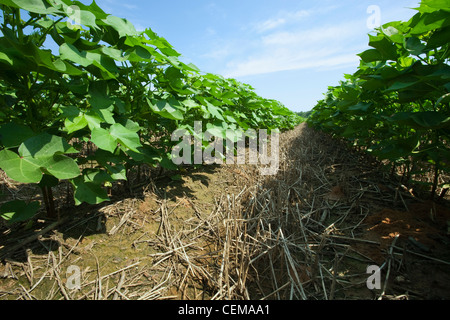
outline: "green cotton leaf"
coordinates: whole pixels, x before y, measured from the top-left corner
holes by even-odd
[[[127,61],[127,57],[124,57],[123,55],[123,51],[121,50],[105,46],[104,45],[101,49],[102,53],[117,61]]]
[[[83,72],[79,69],[73,66],[67,62],[62,60],[58,58],[57,57],[53,63],[54,68],[50,68],[51,70],[55,70],[61,73],[62,73],[75,76],[79,76],[83,74]]]
[[[91,132],[91,140],[98,148],[114,153],[115,149],[116,149],[118,144],[116,140],[111,134],[108,130],[98,127],[94,127]]]
[[[84,114],[80,114],[80,115],[74,118],[70,119],[71,118],[66,118],[64,124],[68,132],[68,134],[84,129],[88,124],[88,122],[85,117]]]
[[[119,33],[119,37],[134,36],[138,34],[138,33],[132,23],[125,19],[120,18],[112,15],[109,15],[107,18],[102,20],[103,22],[112,27]]]
[[[73,45],[68,43],[64,43],[59,46],[60,59],[67,60],[79,65],[86,67],[93,65],[98,68],[102,71],[106,72],[108,76],[107,78],[114,78],[114,73],[118,73],[118,69],[114,62],[114,60],[107,56],[101,53],[90,51],[80,51]]]
[[[445,27],[450,25],[450,19],[449,12],[442,10],[438,10],[440,11],[428,12],[421,14],[416,14],[411,20],[410,25],[411,29],[410,34],[415,35],[421,35],[430,31],[437,30]],[[448,8],[448,4],[446,7]]]
[[[123,146],[135,152],[139,153],[138,149],[141,145],[139,135],[133,130],[128,129],[122,125],[117,122],[108,129],[98,128],[94,128],[91,133],[91,139],[94,144],[101,149],[113,153],[116,149],[119,143]]]
[[[441,47],[447,44],[448,44],[450,37],[450,27],[445,27],[447,28],[440,29],[435,31],[428,40],[426,45],[426,49],[429,50]]]
[[[412,154],[416,152],[420,145],[419,135],[404,139],[391,140],[387,141],[387,140],[383,141],[377,146],[372,148],[372,152],[374,155],[383,159],[394,161],[406,158]]]
[[[395,81],[392,85],[387,88],[387,91],[398,91],[415,85],[420,82],[415,79],[412,78],[408,81],[406,81],[406,79],[402,81]]]
[[[449,9],[449,5],[448,0],[422,0],[420,4],[420,6],[417,10],[422,13],[427,12],[433,12],[442,9]]]
[[[396,46],[387,37],[383,35],[375,36],[369,35],[370,40],[369,45],[376,49],[381,55],[383,61],[386,60],[393,60],[395,61],[398,57]]]
[[[147,101],[152,111],[157,114],[165,118],[173,120],[183,120],[184,118],[183,113],[177,108],[178,106],[176,103],[180,104],[175,100],[171,99],[167,100],[160,100],[155,103],[157,104],[153,104],[147,97]]]
[[[29,11],[30,12],[41,14],[54,14],[58,12],[58,10],[47,3],[47,1],[43,0],[1,0],[0,3],[8,6],[18,8]]]
[[[57,153],[62,154],[72,152],[74,151],[68,143],[61,137],[44,133],[38,135],[28,139],[19,147],[19,154],[23,157],[32,157],[37,158],[41,157],[52,156]]]
[[[93,204],[91,205],[99,204],[106,201],[110,200],[106,191],[101,184],[94,182],[89,181],[87,182],[83,179],[85,178],[81,176],[73,180],[73,184],[75,188],[74,196],[75,204],[79,205],[83,203]]]
[[[105,167],[108,171],[111,177],[114,181],[123,180],[127,180],[126,169],[124,166],[125,165],[120,165],[112,166],[107,164]]]
[[[411,118],[420,126],[427,129],[433,129],[446,128],[450,127],[450,117],[447,116],[439,112],[430,111],[426,112],[422,112],[412,113]]]
[[[135,152],[139,152],[137,148],[141,147],[140,139],[138,134],[133,130],[131,130],[123,126],[122,124],[117,123],[113,125],[112,125],[110,129],[110,133],[112,137],[113,137],[123,146]]]
[[[0,60],[1,62],[5,62],[10,65],[8,66],[13,66],[14,62],[13,59],[11,59],[8,55],[3,52],[0,52]]]
[[[89,90],[89,96],[90,96],[88,100],[91,106],[93,111],[102,119],[109,124],[115,124],[114,115],[114,105],[115,101],[110,98],[108,84],[104,81],[96,81],[91,83]]]
[[[161,167],[168,170],[177,170],[180,168],[175,164],[173,163],[171,154],[167,154],[162,156],[162,160],[160,162]]]
[[[52,175],[58,179],[62,180],[75,178],[80,174],[80,170],[77,163],[72,159],[66,156],[62,155],[55,155],[53,156],[40,158],[35,162],[44,168]]]
[[[11,151],[7,150],[2,150],[0,153],[0,168],[5,171],[8,177],[18,182],[25,183],[38,183],[42,178],[43,173],[41,170],[39,165],[37,165],[28,158],[23,158]]]
[[[349,111],[354,111],[357,113],[367,113],[369,109],[373,104],[374,103],[367,103],[361,102],[357,104],[352,106],[347,109]]]
[[[70,179],[79,175],[80,171],[76,162],[72,159],[61,154],[67,153],[76,153],[78,151],[71,147],[65,140],[60,137],[44,133],[28,139],[19,146],[19,155],[9,150],[2,150],[0,153],[0,165],[10,178],[23,183],[36,183],[40,181],[44,172],[48,172],[59,179]]]
[[[221,111],[221,109],[211,104],[207,101],[205,100],[207,104],[207,108],[210,113],[216,118],[220,120],[224,121],[224,119],[220,111]]]
[[[4,124],[0,126],[0,141],[4,147],[9,148],[18,147],[22,143],[36,134],[32,131],[29,127],[12,122],[10,123]]]
[[[4,219],[10,223],[23,222],[28,220],[32,218],[36,214],[40,207],[40,202],[36,201],[29,203],[19,200],[15,200],[10,202],[4,203],[0,208],[0,216]]]
[[[109,96],[109,91],[108,86],[106,81],[92,81],[89,88],[89,96],[90,94],[89,102],[94,108],[99,109],[107,108],[111,106],[114,102]]]
[[[104,170],[98,169],[85,169],[83,172],[84,181],[87,182],[93,182],[97,184],[101,185],[106,182],[112,182],[113,180],[109,174]]]
[[[383,59],[383,58],[380,52],[375,49],[369,49],[360,54],[358,54],[364,62],[369,62],[382,61]]]
[[[143,129],[137,122],[124,118],[126,119],[121,119],[117,122],[119,123],[129,130],[135,132],[137,132]]]
[[[200,73],[202,71],[195,65],[191,63],[187,64],[184,64],[184,69],[187,70]]]
[[[80,52],[76,47],[71,44],[65,43],[63,43],[59,48],[59,52],[61,59],[71,61],[84,67],[87,67],[93,64],[93,61],[87,58],[87,56],[86,52]]]
[[[139,153],[138,153],[131,151],[127,151],[127,155],[131,157],[134,160],[138,162],[145,163],[150,165],[154,165],[161,162],[162,158],[158,151],[152,147],[148,145],[144,145],[144,146],[138,148]]]
[[[190,99],[186,99],[186,100],[180,102],[189,110],[190,109],[194,109],[199,108],[198,102],[197,104],[194,100]]]
[[[91,131],[95,129],[93,128],[100,128],[103,121],[100,116],[93,111],[88,111],[84,116],[88,124],[88,126]]]
[[[420,39],[419,39],[415,37],[411,37],[407,39],[406,40],[405,45],[405,49],[407,49],[410,54],[417,56],[423,54],[426,47],[426,45],[421,42]]]
[[[430,111],[424,112],[401,112],[396,114],[392,116],[389,120],[395,123],[400,124],[407,125],[413,128],[421,130],[425,129],[427,130],[431,129],[434,130],[439,129],[446,128],[450,127],[450,118],[444,114],[440,112]]]

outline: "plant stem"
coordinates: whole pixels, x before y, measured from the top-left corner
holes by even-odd
[[[41,187],[43,195],[43,197],[47,213],[47,216],[52,219],[54,219],[58,218],[56,212],[54,204],[53,195],[51,187],[44,186],[42,187]]]

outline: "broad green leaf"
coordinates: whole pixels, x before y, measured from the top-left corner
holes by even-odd
[[[121,124],[117,123],[113,125],[112,125],[110,129],[110,133],[112,137],[113,137],[123,146],[135,152],[139,152],[137,148],[141,147],[140,139],[138,134],[134,131],[126,128]]]
[[[107,79],[116,77],[113,74],[118,72],[117,66],[115,65],[114,60],[110,58],[103,54],[97,52],[91,51],[80,51],[73,45],[68,43],[64,43],[59,47],[59,51],[61,59],[70,61],[80,65],[86,68],[93,65],[103,71],[108,75]]]
[[[106,165],[105,167],[108,171],[112,179],[116,181],[121,180],[127,180],[126,169],[123,165],[115,165],[117,166]]]
[[[107,181],[112,182],[113,180],[109,174],[104,170],[100,169],[87,169],[83,170],[83,177],[85,182],[93,182],[100,185]]]
[[[115,48],[104,46],[101,49],[102,52],[106,55],[115,60],[120,61],[127,61],[127,57],[126,56],[124,57],[123,55],[123,51]]]
[[[24,141],[19,148],[19,155],[9,150],[2,150],[0,153],[0,165],[10,178],[23,183],[36,183],[40,181],[45,170],[54,176],[59,179],[70,179],[79,175],[80,171],[78,166],[74,160],[61,154],[76,151],[67,144],[62,138],[46,134],[42,134]]]
[[[395,61],[398,57],[398,56],[395,45],[385,36],[384,35],[376,36],[369,35],[370,40],[369,45],[375,48],[381,54],[382,60],[393,60]]]
[[[11,66],[13,66],[14,62],[14,60],[6,54],[4,52],[0,52],[0,61],[1,61],[5,62]]]
[[[450,10],[449,8],[449,4],[447,0],[421,0],[420,5],[420,6],[417,10],[420,12],[433,12],[441,9],[445,9],[448,11]]]
[[[407,80],[407,79],[400,81],[395,81],[392,85],[387,88],[387,91],[396,91],[401,90],[415,85],[420,82],[415,79],[412,78]]]
[[[69,134],[84,129],[88,124],[88,122],[83,114],[80,115],[72,119],[66,118],[65,121],[65,127],[67,130]]]
[[[415,37],[411,37],[406,40],[405,47],[410,53],[410,54],[418,56],[424,53],[424,51],[426,47],[426,45],[421,42],[420,39],[419,39]]]
[[[23,142],[35,135],[33,131],[28,127],[11,122],[11,123],[4,124],[0,126],[0,141],[4,147],[9,148],[17,147]]]
[[[161,167],[162,167],[168,170],[178,170],[179,168],[178,166],[173,163],[171,154],[167,154],[169,155],[163,155],[162,159],[160,162]]]
[[[361,113],[365,113],[368,112],[369,108],[374,104],[372,103],[367,103],[361,102],[357,104],[348,108],[349,111],[353,111]]]
[[[127,151],[127,153],[133,160],[151,165],[156,165],[154,164],[159,163],[163,160],[162,159],[161,155],[152,147],[148,145],[144,145],[144,146],[138,148],[139,153],[138,153],[131,151]]]
[[[137,148],[141,147],[139,135],[135,131],[128,129],[122,125],[117,123],[110,127],[110,129],[94,128],[91,135],[92,142],[96,145],[101,149],[114,153],[119,143],[123,146],[135,152],[139,152]]]
[[[426,49],[429,50],[441,47],[449,43],[450,35],[450,27],[448,27],[441,29],[437,30],[433,33],[429,39],[426,44]]]
[[[73,183],[75,188],[74,197],[76,206],[84,202],[93,205],[101,203],[110,200],[106,191],[101,184],[94,182],[88,181],[87,183],[82,176],[73,180]]]
[[[430,31],[437,30],[445,27],[450,25],[450,16],[448,12],[442,10],[438,10],[440,11],[428,12],[421,14],[416,14],[411,20],[410,26],[413,29],[409,32],[413,35],[421,35]]]
[[[135,28],[130,22],[125,19],[120,18],[112,15],[110,15],[105,19],[102,21],[104,22],[112,27],[119,33],[119,37],[134,36],[138,34],[138,33]]]
[[[114,153],[115,149],[116,149],[118,144],[115,138],[111,135],[110,131],[99,127],[94,127],[91,132],[91,139],[92,141],[98,148]]]
[[[87,58],[87,56],[86,52],[81,52],[74,46],[70,44],[66,43],[63,43],[59,48],[60,57],[65,60],[68,60],[80,65],[84,67],[87,67],[93,63],[93,61]]]
[[[35,163],[46,169],[50,174],[57,178],[61,180],[70,179],[74,178],[80,175],[80,171],[79,167],[76,162],[72,159],[66,156],[62,155],[54,155],[54,156],[39,158]]]
[[[420,141],[418,136],[413,136],[406,139],[399,139],[392,141],[393,140],[387,141],[382,141],[378,147],[372,149],[372,153],[378,157],[383,159],[387,159],[393,161],[397,161],[401,159],[404,159],[411,155],[420,145]]]
[[[210,124],[208,124],[208,128],[207,131],[210,135],[224,139],[226,139],[226,130],[224,130],[224,128]]]
[[[0,168],[5,171],[9,178],[22,183],[38,183],[42,178],[43,173],[40,168],[40,166],[31,161],[29,157],[22,158],[17,154],[11,151],[7,150],[0,150]]]
[[[154,104],[147,98],[148,103],[151,109],[154,113],[158,114],[163,117],[166,118],[174,120],[183,120],[184,118],[183,114],[174,104],[175,100],[160,100],[158,101]]]
[[[94,111],[90,111],[84,115],[84,117],[86,120],[91,131],[95,129],[96,128],[100,128],[103,121],[98,114],[97,115]]]
[[[61,154],[66,153],[74,152],[70,145],[61,137],[44,133],[38,135],[28,139],[19,147],[19,153],[21,157],[31,157],[36,158],[43,157],[52,156],[57,153]]]
[[[58,12],[57,8],[52,7],[44,0],[0,0],[0,4],[2,4],[29,11],[34,13],[43,14],[54,14]]]
[[[374,49],[369,49],[360,54],[358,54],[364,62],[368,62],[381,61],[383,60],[383,58],[381,54],[378,50]]]
[[[444,127],[450,127],[450,116],[447,116],[443,113],[431,111],[427,111],[429,112],[424,112],[412,113],[411,118],[420,126],[427,129],[431,128],[436,129]]]
[[[450,116],[440,112],[430,111],[423,112],[400,112],[396,114],[391,117],[390,121],[394,121],[398,123],[408,125],[414,128],[419,129],[433,129],[448,128],[450,125]]]
[[[32,218],[36,214],[40,207],[40,202],[36,201],[28,203],[20,200],[15,200],[3,204],[0,208],[0,216],[4,219],[10,223],[23,222],[28,220]]]

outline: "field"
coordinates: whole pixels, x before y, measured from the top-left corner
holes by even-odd
[[[381,164],[333,139],[303,124],[280,136],[280,170],[276,176],[261,176],[256,165],[216,165],[195,169],[187,168],[180,180],[171,180],[169,171],[155,178],[156,172],[148,171],[138,187],[125,191],[122,185],[112,189],[112,201],[99,205],[70,206],[66,204],[63,195],[57,205],[60,218],[56,221],[38,220],[32,224],[1,228],[1,299],[302,299],[449,299],[450,279],[447,271],[450,263],[450,252],[447,222],[450,218],[448,202],[433,204],[414,196],[406,189],[399,188],[397,180],[381,170]],[[380,289],[368,290],[367,285],[367,266],[383,264]],[[2,188],[17,197],[28,197],[30,191],[25,186],[3,179]],[[73,274],[69,266],[77,266],[80,271],[80,289],[69,289]]]

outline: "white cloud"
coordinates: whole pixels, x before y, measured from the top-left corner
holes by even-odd
[[[256,23],[254,29],[257,33],[261,33],[275,29],[286,24],[300,21],[303,18],[308,16],[312,14],[312,11],[308,10],[300,10],[295,12],[286,12],[284,11],[278,14],[277,17],[271,18],[261,22]]]
[[[137,5],[125,3],[123,5],[126,9],[131,10],[138,10],[139,7]]]
[[[226,77],[234,78],[285,71],[313,68],[323,69],[324,68],[337,68],[355,65],[357,65],[359,59],[354,53],[348,53],[340,54],[337,52],[333,52],[330,54],[322,52],[307,52],[294,56],[287,52],[283,53],[276,53],[271,56],[267,55],[262,57],[251,59],[241,63],[231,62],[228,65],[228,71],[223,75]]]
[[[253,22],[241,29],[242,34],[216,39],[201,55],[205,66],[209,69],[226,77],[237,78],[286,71],[306,69],[328,70],[342,68],[357,67],[359,62],[357,54],[365,50],[367,46],[367,32],[365,10],[361,15],[348,20],[340,19],[334,15],[334,11],[340,9],[334,4],[328,6],[319,6],[296,11],[281,11],[259,21]]]
[[[339,24],[319,27],[310,29],[300,30],[274,32],[266,35],[259,38],[259,42],[250,49],[250,53],[244,60],[241,55],[228,62],[226,69],[223,73],[225,76],[234,78],[274,72],[312,68],[334,68],[355,65],[355,67],[360,59],[355,55],[364,49],[361,45],[354,46],[354,39],[361,35],[366,36],[366,30],[360,30],[361,21],[349,21]]]
[[[270,30],[282,25],[286,23],[286,20],[282,18],[277,18],[279,19],[270,19],[258,24],[257,28],[258,32],[262,32]]]

